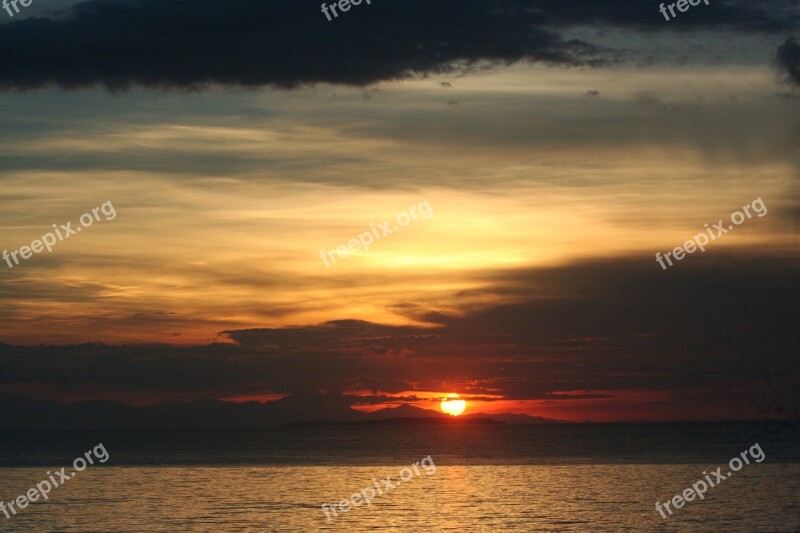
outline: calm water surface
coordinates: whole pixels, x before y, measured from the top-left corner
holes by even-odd
[[[201,435],[192,433],[116,434],[3,434],[0,439],[5,465],[0,470],[0,499],[7,501],[22,494],[46,477],[44,472],[70,465],[72,459],[102,439],[111,457],[105,465],[90,467],[51,492],[49,502],[33,504],[8,520],[0,513],[0,531],[16,532],[309,531],[513,531],[574,532],[615,531],[782,532],[800,531],[800,464],[795,433],[764,433],[760,426],[740,426],[702,430],[698,425],[633,431],[610,427],[587,430],[518,428],[497,430],[463,428],[458,436],[434,428],[300,429],[283,432],[226,432]],[[653,505],[682,492],[706,472],[727,464],[728,460],[759,439],[767,460],[749,465],[707,492],[705,500],[691,502],[663,521]],[[320,506],[337,502],[389,475],[397,481],[400,469],[430,454],[436,465],[435,474],[415,476],[383,495],[328,522]],[[698,459],[686,460],[694,449]]]

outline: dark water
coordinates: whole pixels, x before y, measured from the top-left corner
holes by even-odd
[[[0,466],[27,466],[65,464],[82,452],[102,442],[114,459],[109,463],[116,466],[131,465],[371,465],[404,464],[421,456],[433,455],[443,464],[677,464],[713,462],[734,455],[758,442],[774,462],[800,462],[800,426],[793,424],[754,422],[745,423],[579,424],[575,425],[420,426],[310,426],[256,430],[181,431],[125,432],[121,431],[0,433]]]

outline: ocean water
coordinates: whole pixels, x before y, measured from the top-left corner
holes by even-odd
[[[0,433],[0,499],[8,502],[65,465],[70,473],[73,459],[101,442],[110,456],[105,464],[90,466],[50,492],[48,501],[33,503],[7,520],[0,512],[0,531],[18,532],[305,531],[545,531],[562,532],[617,531],[800,532],[800,444],[797,427],[759,424],[650,424],[508,427],[309,427],[256,431],[172,432],[128,433],[124,432]],[[762,463],[752,462],[664,520],[656,511],[655,502],[672,498],[719,466],[727,473],[729,460],[757,442],[765,454]],[[328,520],[322,509],[376,484],[385,492],[361,505]],[[401,470],[428,456],[433,461],[404,472],[406,480],[400,481]],[[389,477],[396,486],[387,491],[379,480]]]

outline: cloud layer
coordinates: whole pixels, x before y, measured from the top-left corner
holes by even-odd
[[[597,64],[617,57],[617,53],[560,34],[564,29],[575,26],[618,27],[642,31],[700,28],[772,33],[787,32],[797,26],[798,17],[791,2],[728,2],[688,13],[667,25],[654,5],[617,1],[594,3],[539,0],[438,1],[410,0],[402,2],[377,1],[358,5],[329,22],[316,1],[241,0],[224,4],[210,0],[150,0],[130,1],[92,0],[72,6],[62,16],[29,18],[0,24],[0,88],[30,89],[54,84],[66,89],[101,85],[117,91],[131,86],[197,88],[210,84],[289,87],[324,82],[361,86],[375,82],[457,70],[462,71],[497,62],[508,63],[527,60],[563,65]]]

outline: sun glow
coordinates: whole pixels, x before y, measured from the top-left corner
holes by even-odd
[[[441,402],[441,410],[446,413],[452,416],[458,416],[462,414],[466,407],[466,402],[460,398],[459,394],[448,394]]]

